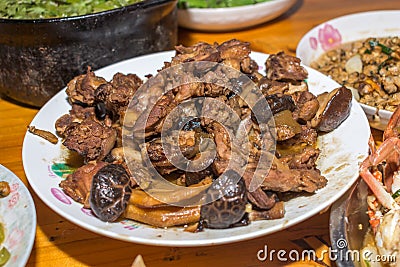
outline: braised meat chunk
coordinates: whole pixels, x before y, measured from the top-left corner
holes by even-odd
[[[65,133],[66,137],[63,143],[68,149],[75,151],[79,154],[84,157],[84,162],[95,161],[100,161],[104,159],[114,146],[117,138],[117,134],[116,130],[109,126],[108,126],[92,117],[84,119],[81,123],[74,123],[66,129]]]

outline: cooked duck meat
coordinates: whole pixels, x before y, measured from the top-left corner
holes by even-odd
[[[189,47],[185,47],[181,45],[175,47],[176,51],[176,55],[171,59],[171,65],[175,65],[186,62],[197,61],[204,61],[221,62],[220,52],[217,50],[217,46],[202,42],[201,42]]]
[[[296,102],[296,108],[293,112],[293,118],[299,122],[300,122],[304,123],[311,120],[316,114],[318,110],[319,106],[319,102],[316,96],[311,93],[307,91],[302,91],[304,92],[299,92],[293,95]]]
[[[65,139],[62,143],[69,149],[75,151],[83,157],[85,162],[88,162],[93,160],[98,161],[104,159],[114,146],[117,137],[117,133],[115,129],[109,126],[106,126],[104,123],[97,120],[94,118],[90,117],[85,119],[80,123],[74,123],[67,128],[65,132]]]
[[[291,96],[287,95],[273,94],[274,95],[269,95],[265,97],[270,108],[272,113],[276,114],[284,110],[286,110],[293,111],[296,107],[294,102]]]
[[[289,85],[287,82],[281,81],[271,80],[265,76],[263,77],[262,77],[258,83],[258,85],[262,92],[264,96],[275,95],[277,94],[282,95],[286,93],[289,89]]]
[[[69,112],[69,114],[65,114],[58,119],[55,123],[55,127],[58,134],[62,137],[64,137],[64,133],[67,128],[73,123],[79,123],[83,121],[86,118],[95,116],[95,111],[93,107],[83,107],[79,105],[75,104],[73,104],[71,109]]]
[[[92,162],[78,168],[76,171],[68,175],[66,179],[60,182],[60,186],[67,195],[77,202],[83,204],[86,208],[90,208],[89,201],[89,195],[93,177],[97,172],[99,170],[108,164],[104,162],[98,162],[94,163]]]
[[[107,111],[112,114],[114,121],[119,118],[123,116],[128,105],[134,94],[143,82],[137,75],[131,74],[125,75],[121,73],[116,73],[110,83],[106,83],[101,85],[94,91],[95,99],[96,103],[103,103]]]
[[[292,114],[293,113],[286,109],[284,110],[279,112],[274,115],[276,134],[277,141],[283,141],[292,138],[298,134],[302,131],[301,126],[298,122],[295,121]]]
[[[280,53],[274,54],[269,56],[265,63],[266,69],[266,77],[271,80],[286,81],[302,81],[308,77],[308,73],[306,69],[300,65],[301,60],[299,58],[289,55],[288,55],[283,52],[278,52]]]
[[[282,163],[286,164],[292,169],[314,169],[316,165],[316,160],[318,159],[320,152],[321,151],[317,148],[309,147],[309,146],[304,148],[302,152],[291,155],[288,155],[284,156],[279,159]]]
[[[133,129],[134,133],[138,132],[139,134],[145,128],[145,136],[147,137],[161,133],[162,126],[166,116],[178,105],[175,101],[174,96],[171,91],[169,91],[161,97],[161,98],[154,106],[147,117],[144,112],[137,120],[135,124]]]
[[[91,70],[92,69],[88,68],[87,73],[76,77],[70,81],[67,86],[66,92],[68,96],[71,103],[85,104],[90,106],[94,104],[95,98],[94,93],[97,88],[102,84],[108,83],[105,79],[101,77],[97,77]]]
[[[303,191],[311,193],[315,192],[318,189],[322,188],[326,185],[327,181],[325,177],[321,175],[319,169],[297,169],[281,168],[277,168],[273,165],[268,174],[265,178],[261,186],[262,190],[269,190],[277,192],[301,192]]]
[[[174,144],[171,138],[166,138],[166,142],[162,142],[161,138],[156,138],[146,143],[147,154],[149,158],[152,163],[161,174],[168,174],[178,169],[176,165],[175,167],[172,162],[169,160],[165,154],[165,150],[167,150],[171,160],[177,162],[179,155],[178,153],[182,153],[185,158],[190,159],[194,157],[199,151],[198,142],[198,137],[195,131],[186,131],[179,134],[178,144]],[[175,152],[171,147],[177,145],[178,145],[180,150]]]

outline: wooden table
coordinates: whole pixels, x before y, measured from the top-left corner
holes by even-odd
[[[328,211],[313,217],[304,222],[278,233],[247,241],[224,245],[194,248],[182,248],[147,246],[123,242],[98,235],[83,229],[69,222],[52,211],[39,199],[29,187],[35,201],[37,212],[37,232],[34,246],[27,266],[130,266],[137,255],[142,254],[147,267],[162,266],[191,266],[281,266],[285,265],[298,266],[332,266],[331,262],[327,258],[322,262],[300,262],[294,263],[280,262],[275,258],[274,262],[258,260],[257,253],[267,245],[269,249],[295,249],[301,252],[300,242],[306,243],[318,252],[329,247],[329,215]],[[346,14],[370,10],[400,9],[400,0],[359,0],[355,1],[341,0],[299,0],[287,13],[275,20],[253,28],[241,31],[225,33],[206,33],[196,32],[180,29],[179,34],[179,43],[186,45],[191,45],[199,41],[214,42],[221,42],[233,38],[251,42],[252,50],[268,53],[274,53],[281,50],[294,55],[296,46],[303,34],[318,24],[329,19]],[[16,104],[9,100],[0,99],[0,163],[11,170],[28,186],[27,180],[23,169],[21,156],[22,142],[28,125],[38,110]]]

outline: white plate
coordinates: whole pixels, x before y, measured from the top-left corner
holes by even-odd
[[[199,233],[192,233],[184,232],[182,228],[158,229],[128,220],[116,223],[105,223],[85,212],[80,204],[76,203],[62,193],[58,185],[61,179],[54,170],[57,163],[63,163],[66,151],[60,144],[54,145],[32,134],[26,134],[23,145],[23,161],[27,177],[32,187],[40,198],[53,210],[77,225],[102,235],[127,241],[155,245],[178,246],[198,246],[220,244],[249,239],[279,231],[302,221],[327,208],[344,193],[357,180],[359,163],[366,157],[368,150],[367,144],[370,133],[369,125],[364,113],[358,103],[353,101],[350,115],[344,123],[334,131],[320,137],[319,142],[322,151],[318,165],[328,180],[327,186],[311,196],[295,198],[286,203],[286,213],[283,219],[253,222],[248,226],[222,230],[207,229]],[[146,74],[155,72],[163,66],[163,62],[170,60],[175,52],[163,52],[127,60],[96,71],[96,75],[101,76],[109,81],[116,72],[129,73],[135,73],[142,77]],[[68,112],[70,108],[64,90],[55,96],[38,112],[31,125],[54,132],[54,123],[62,115]],[[320,73],[308,68],[309,76],[308,81],[312,92],[319,93],[337,88],[338,84]],[[253,52],[251,56],[263,67],[267,55]]]
[[[3,244],[10,252],[11,256],[7,263],[4,267],[19,266],[25,266],[29,258],[35,238],[36,230],[36,212],[33,200],[28,190],[21,180],[13,173],[2,165],[0,165],[0,181],[6,181],[9,183],[11,190],[10,194],[4,198],[0,198],[0,218],[5,230],[5,240]]]
[[[178,24],[182,27],[196,30],[209,31],[228,31],[241,29],[257,25],[274,19],[286,12],[297,0],[271,0],[269,1],[255,4],[236,7],[218,8],[198,8],[178,9]]]
[[[398,22],[400,19],[400,11],[396,10],[384,10],[382,11],[374,11],[351,14],[333,19],[325,22],[315,27],[305,34],[300,41],[297,47],[296,54],[301,59],[303,64],[308,65],[317,59],[328,50],[341,44],[366,39],[370,37],[379,37],[400,36],[400,25]],[[384,130],[390,118],[393,113],[386,110],[378,110],[370,105],[360,104],[365,112],[372,128]]]

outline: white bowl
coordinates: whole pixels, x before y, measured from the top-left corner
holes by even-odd
[[[273,0],[265,2],[259,3],[252,5],[241,6],[237,7],[217,8],[198,8],[178,9],[178,24],[182,27],[196,30],[207,31],[227,31],[241,29],[257,25],[273,19],[285,13],[297,0]]]
[[[300,58],[303,64],[308,65],[328,50],[329,50],[341,44],[364,39],[371,37],[379,37],[400,36],[400,10],[383,10],[381,11],[374,11],[352,14],[336,18],[323,23],[315,27],[305,34],[298,44],[296,52],[296,56]],[[370,123],[371,127],[383,130],[386,126],[388,121],[392,114],[392,112],[384,110],[378,110],[371,106],[361,104],[361,105],[367,116]]]

